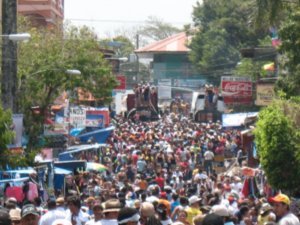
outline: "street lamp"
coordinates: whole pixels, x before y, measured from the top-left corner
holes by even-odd
[[[65,70],[57,68],[53,69],[48,69],[40,70],[36,72],[30,74],[27,76],[30,76],[42,73],[48,71],[58,71],[66,73],[64,74],[73,75],[81,75],[81,71],[74,69],[69,69]]]
[[[9,40],[14,41],[26,41],[30,39],[31,37],[32,36],[28,33],[20,33],[16,34],[4,34],[0,35],[1,37],[6,38]]]

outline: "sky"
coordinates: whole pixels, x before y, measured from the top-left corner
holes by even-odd
[[[141,26],[144,25],[149,16],[154,16],[160,19],[177,27],[182,28],[184,24],[192,23],[192,17],[193,5],[196,5],[197,0],[65,0],[65,19],[75,25],[86,25],[93,28],[99,36],[103,38],[108,37],[113,37],[118,31],[129,30],[133,27]]]

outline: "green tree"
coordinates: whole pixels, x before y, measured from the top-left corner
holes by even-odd
[[[244,47],[255,46],[259,43],[259,40],[264,38],[267,34],[267,29],[263,29],[257,30],[251,20],[251,16],[253,13],[252,0],[230,0],[226,1],[218,0],[214,1],[204,0],[202,4],[198,3],[193,12],[193,19],[197,30],[189,46],[191,47],[190,57],[191,61],[202,71],[214,74],[222,74],[224,70],[234,68],[240,60],[240,48]]]
[[[292,191],[299,189],[300,182],[298,178],[300,174],[300,105],[291,101],[280,101],[276,101],[276,102],[264,109],[259,114],[259,118],[255,132],[255,140],[257,144],[259,157],[262,167],[266,173],[269,182],[274,188]]]
[[[161,19],[153,16],[150,16],[146,22],[147,23],[138,30],[138,34],[151,40],[157,41],[162,40],[168,37],[178,33],[181,31],[179,28],[175,27],[170,24],[165,22]]]
[[[42,132],[44,120],[49,107],[60,94],[65,90],[74,90],[79,87],[84,90],[89,92],[97,99],[110,100],[111,91],[116,84],[115,78],[111,73],[111,69],[107,61],[103,58],[97,38],[94,32],[87,27],[80,27],[68,26],[63,29],[42,29],[30,28],[30,25],[23,24],[22,28],[30,31],[32,38],[29,42],[19,47],[19,67],[18,76],[20,80],[19,84],[18,93],[19,107],[25,115],[25,122],[26,130],[30,137],[31,143],[36,143],[36,137]],[[81,75],[68,75],[65,71],[69,69],[76,69],[81,71]],[[33,114],[31,108],[38,105],[40,109],[40,114]]]
[[[0,168],[6,164],[7,162],[7,146],[12,143],[12,142],[14,135],[13,131],[12,130],[12,115],[11,111],[7,110],[3,110],[2,106],[0,106]]]
[[[280,78],[277,83],[277,89],[282,91],[286,93],[287,98],[294,96],[300,95],[300,51],[299,41],[300,39],[300,6],[294,12],[290,14],[290,15],[279,31],[279,35],[281,39],[281,45],[279,51],[282,56],[282,67],[281,74]]]
[[[105,39],[100,41],[100,45],[105,47],[106,48],[114,50],[115,52],[116,57],[127,57],[134,52],[135,47],[134,45],[128,37],[119,35],[113,38]]]

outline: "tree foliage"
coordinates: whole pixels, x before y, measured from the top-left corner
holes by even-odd
[[[150,16],[146,22],[146,24],[142,27],[139,29],[138,33],[145,37],[149,38],[150,39],[156,41],[162,40],[168,37],[180,32],[180,29],[171,25],[171,24],[165,22],[161,19],[153,16]]]
[[[267,24],[272,26],[279,27],[280,25],[285,19],[290,12],[292,10],[300,5],[300,1],[298,0],[288,0],[290,1],[282,0],[256,0],[257,12],[257,26],[261,26],[263,20],[263,24],[265,25]]]
[[[111,69],[107,61],[103,58],[96,35],[92,30],[87,27],[81,27],[67,26],[63,29],[33,28],[28,23],[22,23],[21,29],[31,32],[31,41],[19,46],[19,65],[18,69],[19,85],[18,92],[19,108],[25,115],[25,124],[27,133],[33,137],[37,136],[37,132],[41,132],[44,119],[47,111],[49,107],[60,94],[65,90],[74,90],[79,87],[84,90],[89,92],[97,99],[109,100],[112,88],[116,85],[115,77],[111,75]],[[81,71],[81,75],[67,75],[66,70],[75,69]],[[32,106],[39,106],[41,114],[32,114]]]
[[[255,132],[255,139],[257,144],[259,156],[262,167],[267,175],[268,181],[274,188],[293,191],[294,190],[299,189],[300,182],[298,178],[300,174],[300,108],[299,104],[289,101],[277,101],[259,113],[259,118]]]
[[[214,73],[223,72],[224,69],[233,68],[240,60],[240,55],[239,50],[243,47],[256,46],[261,38],[262,40],[267,34],[267,29],[257,30],[250,19],[253,10],[252,7],[252,1],[248,0],[230,0],[226,1],[218,0],[214,1],[204,0],[202,4],[198,3],[193,12],[194,23],[197,29],[197,31],[190,44],[191,51],[190,54],[190,58],[195,65],[202,71],[208,71]]]
[[[6,164],[7,162],[7,158],[5,157],[5,153],[9,144],[11,144],[14,136],[14,134],[12,130],[12,113],[9,111],[7,111],[3,110],[2,106],[0,106],[0,167],[2,164],[2,166]]]
[[[300,6],[294,12],[290,14],[290,15],[281,28],[279,33],[281,40],[280,52],[283,57],[282,63],[282,67],[283,67],[282,71],[288,71],[282,75],[277,83],[277,89],[285,92],[288,98],[294,96],[300,95],[300,44],[299,46],[300,38]]]
[[[100,41],[101,46],[103,46],[106,48],[108,48],[114,50],[116,54],[115,53],[116,57],[127,57],[134,52],[135,47],[131,40],[130,41],[129,37],[119,35],[113,38],[104,39]]]

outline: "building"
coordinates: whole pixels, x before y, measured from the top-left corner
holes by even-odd
[[[174,87],[189,88],[194,89],[198,89],[202,87],[208,82],[205,76],[201,75],[195,68],[190,61],[188,57],[189,50],[187,46],[189,39],[185,32],[181,32],[165,39],[151,44],[139,49],[135,51],[139,58],[152,58],[151,66],[153,70],[153,79],[154,83],[158,84],[162,80],[167,81]]]
[[[63,22],[64,16],[64,0],[17,0],[17,12],[22,15],[29,17],[32,22],[34,26],[40,26],[49,27],[60,24]],[[2,7],[2,0],[0,0],[0,6]],[[1,10],[2,13],[2,8]]]
[[[25,16],[29,16],[32,22],[35,26],[51,26],[59,24],[63,22],[64,16],[64,0],[18,0],[18,5],[17,12]]]

